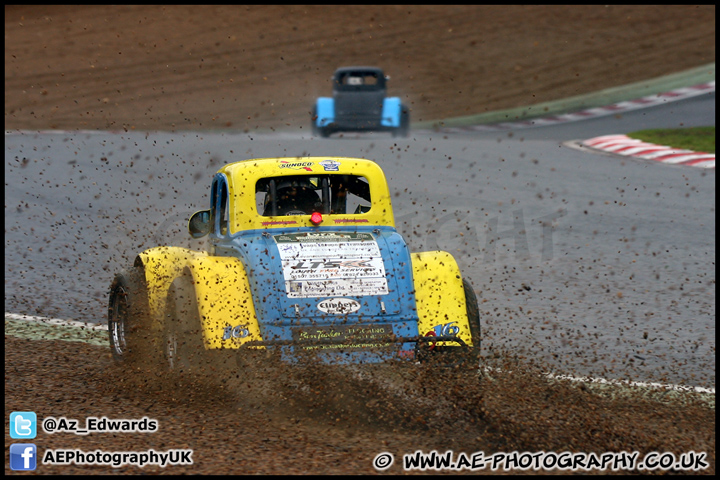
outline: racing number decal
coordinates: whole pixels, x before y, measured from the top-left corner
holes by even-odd
[[[441,324],[436,326],[425,334],[426,337],[433,336],[453,336],[458,334],[460,330],[459,326],[453,325],[455,321],[444,324]],[[430,341],[430,349],[435,349],[435,343]]]
[[[444,324],[441,324],[436,326],[429,332],[425,335],[440,336],[446,336],[457,335],[460,329],[458,326],[454,325],[455,321]]]
[[[246,338],[249,334],[248,326],[246,323],[245,325],[229,326],[225,326],[222,339],[227,340],[231,338]]]

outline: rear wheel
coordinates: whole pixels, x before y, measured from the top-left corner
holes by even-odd
[[[194,287],[191,278],[186,275],[178,278],[173,282],[168,292],[164,330],[164,355],[168,369],[176,371],[189,371],[202,366],[206,357],[202,330]]]
[[[149,309],[147,290],[143,267],[134,267],[116,275],[111,285],[108,310],[108,320],[109,340],[113,358],[119,362],[143,362],[153,363],[158,360],[158,335],[152,330],[152,321]]]
[[[463,279],[463,285],[466,301],[466,308],[473,344],[479,347],[481,342],[481,328],[478,303],[477,297],[468,279]]]
[[[481,333],[481,326],[478,302],[477,297],[468,279],[463,279],[463,287],[465,295],[467,316],[473,344],[472,350],[474,356],[479,357],[481,349],[481,342],[482,338]]]

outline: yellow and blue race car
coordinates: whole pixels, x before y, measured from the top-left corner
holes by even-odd
[[[446,364],[469,361],[477,367],[480,356],[481,335],[477,298],[468,280],[463,278],[454,257],[443,251],[412,253],[395,227],[390,192],[382,169],[372,160],[338,157],[294,157],[243,160],[224,166],[212,178],[209,209],[198,211],[188,221],[189,234],[194,238],[209,237],[207,252],[171,246],[152,247],[138,254],[131,268],[115,276],[110,289],[108,317],[110,346],[117,361],[147,360],[174,369],[200,365],[215,354],[232,355],[241,366],[243,356],[257,351],[271,352],[284,362],[295,362],[306,354],[329,364],[441,361]]]

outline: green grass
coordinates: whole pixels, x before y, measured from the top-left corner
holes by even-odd
[[[658,145],[668,146],[674,148],[691,150],[696,152],[715,153],[715,126],[711,127],[700,127],[673,129],[665,129],[643,130],[627,134],[628,137],[651,143]]]

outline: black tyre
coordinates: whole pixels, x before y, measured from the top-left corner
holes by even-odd
[[[474,345],[468,350],[470,354],[469,359],[474,368],[479,366],[482,343],[482,331],[480,325],[480,310],[478,306],[477,296],[468,279],[463,278],[463,290],[465,290],[465,308],[467,312],[468,322],[470,325],[470,336]]]
[[[109,298],[108,317],[109,338],[112,355],[115,360],[121,362],[129,362],[154,361],[158,352],[158,337],[151,328],[151,318],[148,305],[148,298],[143,267],[134,267],[116,275],[111,285]]]
[[[478,303],[477,297],[468,279],[463,279],[463,285],[466,302],[466,308],[473,346],[474,355],[480,356],[482,338],[481,333],[481,326]]]
[[[201,324],[194,287],[190,276],[186,275],[178,278],[174,281],[169,290],[167,299],[164,332],[164,357],[169,370],[181,372],[194,370],[202,367],[206,357]]]

